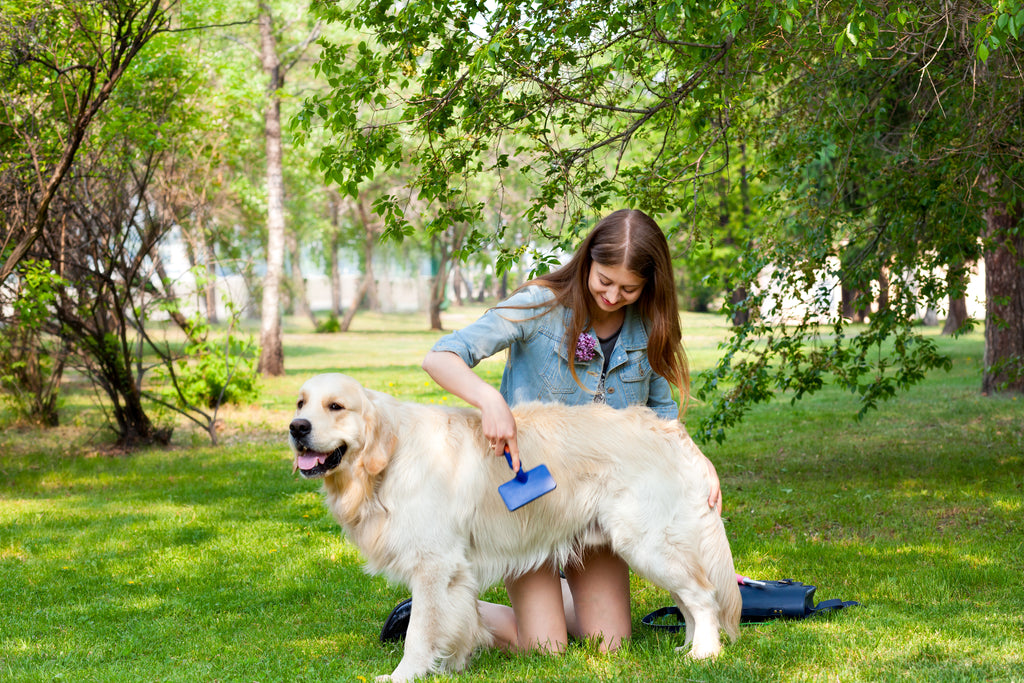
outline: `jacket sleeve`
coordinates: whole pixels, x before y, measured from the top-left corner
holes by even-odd
[[[671,392],[671,384],[663,377],[653,372],[649,388],[647,405],[658,414],[659,417],[670,420],[678,420],[679,412],[678,404],[673,400]]]
[[[474,322],[462,329],[451,333],[438,340],[431,351],[448,351],[456,354],[470,367],[475,367],[479,362],[518,341],[527,341],[537,332],[539,315],[544,313],[552,297],[550,291],[543,287],[530,287],[515,294],[504,302],[490,309]]]

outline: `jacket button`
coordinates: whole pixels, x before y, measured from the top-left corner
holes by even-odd
[[[615,393],[615,389],[614,387],[610,387],[609,389],[608,387],[607,393],[611,394]]]

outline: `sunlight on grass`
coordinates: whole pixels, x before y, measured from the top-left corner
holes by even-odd
[[[92,394],[74,383],[67,396],[66,425],[52,431],[12,427],[0,432],[0,680],[368,681],[396,666],[401,648],[376,641],[382,620],[408,589],[365,574],[359,553],[343,536],[323,505],[319,484],[293,476],[285,435],[298,388],[309,375],[337,370],[403,400],[446,405],[458,403],[428,379],[418,365],[441,332],[426,332],[424,316],[359,316],[349,334],[317,335],[290,320],[285,339],[287,375],[264,380],[257,404],[223,409],[222,447],[212,448],[202,433],[179,423],[171,448],[111,457]],[[853,599],[862,606],[804,621],[743,625],[741,638],[714,663],[693,663],[673,651],[682,639],[641,627],[639,617],[668,603],[665,591],[632,577],[634,637],[623,650],[607,657],[581,642],[560,657],[482,652],[466,673],[436,679],[456,681],[736,681],[1021,680],[1024,600],[1020,587],[1024,541],[1019,526],[1024,507],[1024,417],[1021,400],[979,396],[982,341],[978,333],[956,340],[934,337],[954,366],[856,422],[857,397],[830,387],[792,406],[786,397],[756,408],[724,443],[706,446],[723,482],[726,525],[738,571],[760,578],[793,578],[818,586],[816,599]],[[713,364],[727,329],[721,317],[685,314],[682,327],[695,371]],[[490,383],[499,383],[504,359],[500,353],[477,368]],[[483,307],[446,312],[448,330],[475,319]],[[707,407],[695,402],[686,421],[698,420]],[[486,591],[490,600],[506,600],[503,589]]]

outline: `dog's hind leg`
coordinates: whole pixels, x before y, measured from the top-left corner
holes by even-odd
[[[670,590],[673,599],[683,615],[686,623],[686,636],[683,645],[676,650],[684,653],[689,645],[688,654],[695,659],[713,658],[720,654],[722,647],[719,632],[719,625],[717,615],[717,606],[713,600],[707,600],[707,594],[695,595],[684,595]]]
[[[683,650],[690,645],[689,655],[697,660],[717,656],[722,649],[719,631],[718,607],[715,588],[703,568],[684,552],[677,550],[677,544],[652,542],[632,546],[636,552],[623,553],[624,558],[636,572],[660,587],[668,590],[684,618],[686,626],[684,646],[676,649]]]

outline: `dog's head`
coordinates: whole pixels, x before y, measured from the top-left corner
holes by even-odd
[[[378,439],[376,412],[371,399],[360,384],[346,375],[334,373],[314,376],[301,387],[296,406],[296,411],[289,427],[289,441],[295,456],[295,466],[305,478],[318,478],[326,476],[344,464],[350,469],[359,468],[376,475],[386,464],[374,443]]]

